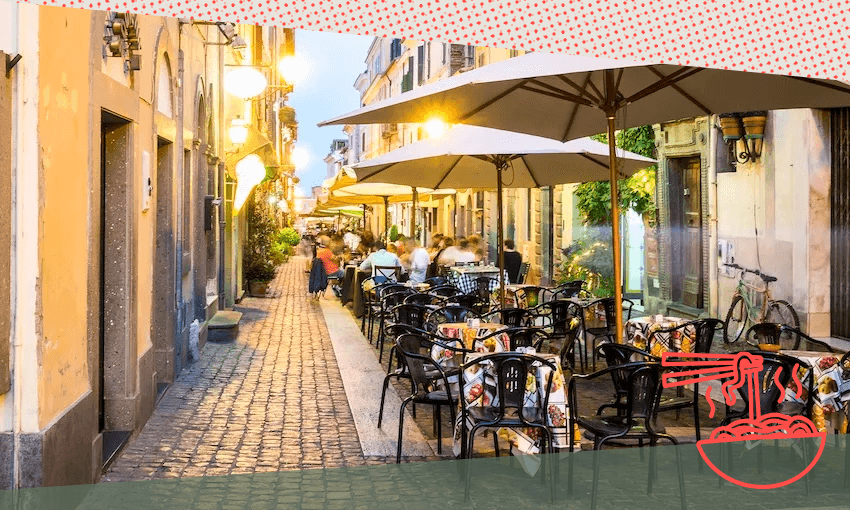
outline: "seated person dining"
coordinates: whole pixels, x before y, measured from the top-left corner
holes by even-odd
[[[403,267],[399,258],[395,254],[388,251],[385,244],[381,241],[376,241],[373,246],[376,251],[372,253],[360,264],[359,269],[362,271],[371,271],[372,276],[377,275],[376,267],[397,267],[402,268],[400,272],[404,272]]]
[[[341,291],[337,283],[344,277],[344,270],[339,267],[340,257],[334,254],[328,245],[331,243],[329,237],[321,237],[318,242],[318,246],[316,250],[316,258],[321,260],[328,278],[334,278],[338,281],[333,286],[333,292],[339,297]]]

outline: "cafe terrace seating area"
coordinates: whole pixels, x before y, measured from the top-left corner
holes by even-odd
[[[397,461],[404,456],[403,420],[408,411],[426,437],[438,440],[438,454],[450,458],[516,455],[532,475],[540,468],[540,456],[529,454],[690,442],[702,440],[715,428],[746,417],[751,396],[743,390],[732,408],[720,400],[720,381],[715,383],[712,404],[704,396],[711,383],[664,389],[660,381],[672,369],[661,366],[662,353],[730,353],[722,338],[723,321],[713,318],[690,320],[674,317],[646,316],[634,302],[623,300],[624,339],[617,343],[613,298],[593,296],[581,280],[548,287],[521,283],[506,285],[505,307],[499,306],[498,270],[490,266],[467,265],[447,268],[420,284],[406,283],[394,268],[376,268],[375,275],[357,270],[354,264],[347,266],[341,301],[352,304],[351,311],[386,372],[376,427],[390,414],[400,416]],[[844,433],[847,427],[842,395],[850,384],[850,355],[784,325],[765,323],[752,326],[735,349],[746,349],[765,357],[760,395],[761,413],[775,412],[810,418],[821,432]],[[385,407],[385,394],[391,384],[403,400],[401,408]]]

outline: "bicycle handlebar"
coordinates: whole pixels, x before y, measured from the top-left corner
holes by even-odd
[[[775,281],[775,278],[764,273],[757,269],[753,270],[754,269],[748,269],[741,266],[733,263],[734,264],[722,264],[725,266],[740,270],[744,273],[750,273],[761,277],[767,281],[768,280]]]

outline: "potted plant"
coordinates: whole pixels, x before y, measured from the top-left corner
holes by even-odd
[[[247,222],[248,226],[246,238],[243,247],[243,266],[244,278],[248,286],[249,293],[253,296],[262,296],[266,295],[268,284],[276,277],[276,269],[280,262],[280,258],[276,253],[275,245],[277,241],[277,229],[273,219],[269,216],[262,214],[261,210],[253,204],[249,204]]]

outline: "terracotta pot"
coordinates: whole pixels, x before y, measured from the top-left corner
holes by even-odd
[[[249,284],[249,292],[252,296],[261,297],[265,296],[267,292],[269,282],[265,282],[251,281]]]

